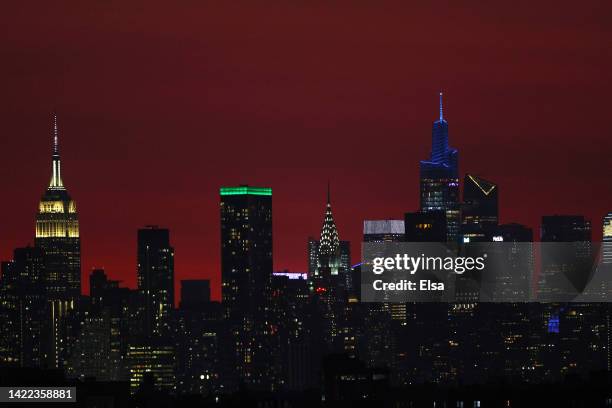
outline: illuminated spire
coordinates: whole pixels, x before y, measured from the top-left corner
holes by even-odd
[[[444,119],[443,118],[443,95],[442,91],[440,91],[439,96],[439,120],[441,123]]]
[[[61,165],[59,151],[59,144],[58,131],[57,116],[54,112],[53,117],[53,139],[52,162],[52,177],[49,186],[50,189],[59,190],[63,190],[64,188],[63,183],[61,177]]]
[[[331,208],[330,191],[330,185],[328,181],[327,202],[325,215],[321,233],[319,251],[320,255],[330,255],[334,254],[338,251],[340,242],[338,233]]]
[[[55,112],[53,115],[53,138],[54,136],[53,145],[53,157],[58,156],[59,158],[59,150],[58,133],[57,116]]]

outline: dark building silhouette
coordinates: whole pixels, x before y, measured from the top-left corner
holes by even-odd
[[[220,188],[222,300],[231,336],[222,342],[228,350],[222,351],[227,356],[226,372],[222,374],[227,380],[227,390],[235,389],[241,382],[251,389],[270,390],[279,379],[276,367],[269,362],[273,351],[274,334],[268,327],[270,295],[270,287],[273,269],[272,258],[273,243],[272,238],[272,190],[268,188],[254,187],[244,185],[237,187],[224,187]]]
[[[388,370],[368,367],[363,362],[345,355],[331,355],[326,358],[323,365],[323,397],[325,401],[334,402],[340,401],[350,406],[354,403],[365,400],[380,400],[385,399],[385,394],[389,391],[390,381]]]
[[[91,274],[89,278],[90,290],[90,301],[93,305],[104,303],[106,297],[109,292],[113,289],[119,288],[119,281],[109,280],[106,274],[104,269],[93,269]]]
[[[458,164],[458,150],[449,147],[448,138],[448,123],[443,117],[442,94],[440,92],[440,118],[433,123],[432,134],[432,148],[429,160],[420,161],[420,208],[422,212],[442,211],[446,214],[447,228],[446,241],[451,242],[457,242],[460,222]]]
[[[156,336],[168,331],[169,314],[174,307],[174,248],[170,246],[169,230],[159,228],[155,226],[150,226],[138,230],[137,245],[137,270],[138,288],[143,304],[143,314],[145,330],[145,334],[149,336]]]
[[[143,328],[140,324],[141,311],[138,291],[119,286],[120,281],[108,279],[104,269],[94,269],[90,275],[90,287],[89,310],[83,321],[77,352],[73,353],[74,375],[82,378],[95,377],[99,380],[116,381],[127,381],[128,377],[125,359],[129,343],[135,339],[143,337]]]
[[[66,365],[66,375],[70,378],[77,378],[83,380],[94,378],[98,381],[128,381],[128,368],[126,364],[126,359],[128,344],[144,337],[141,323],[142,309],[137,291],[119,286],[119,281],[109,280],[103,269],[94,269],[89,277],[90,287],[90,295],[88,299],[84,297],[79,308],[79,332],[74,336],[72,349]],[[137,331],[132,329],[138,327]]]
[[[81,317],[79,331],[75,337],[71,352],[66,363],[66,373],[68,377],[81,379],[94,378],[99,381],[106,381],[122,379],[120,374],[122,361],[120,352],[118,336],[112,334],[118,330],[112,319],[108,309],[86,311]],[[87,309],[81,306],[80,310]]]
[[[591,275],[593,264],[593,255],[591,237],[591,223],[582,216],[573,215],[542,216],[541,234],[542,256],[542,267],[539,286],[539,296],[541,300],[556,301],[567,301],[571,300],[583,291]]]
[[[483,244],[482,249],[487,255],[488,272],[483,275],[481,287],[481,301],[510,302],[525,302],[530,300],[532,283],[534,275],[534,260],[533,233],[532,229],[520,224],[513,223],[494,226],[489,229],[487,240],[492,244]]]
[[[94,269],[90,275],[90,294],[89,301],[91,304],[91,311],[95,313],[105,309],[109,309],[113,318],[118,318],[122,319],[122,324],[129,324],[130,330],[122,327],[122,335],[127,338],[129,336],[128,332],[135,333],[139,331],[135,328],[140,326],[140,317],[136,317],[142,314],[142,310],[138,310],[141,304],[141,297],[139,292],[125,287],[120,287],[120,281],[112,280],[108,279],[104,269]],[[141,338],[143,333],[139,333],[135,336]]]
[[[275,273],[272,280],[272,322],[279,335],[279,356],[281,357],[278,361],[285,384],[285,388],[292,391],[302,391],[318,386],[317,376],[320,359],[318,344],[320,333],[313,333],[312,327],[309,302],[311,298],[308,282],[302,274],[286,272]]]
[[[221,354],[221,342],[226,340],[222,306],[219,302],[199,302],[189,302],[185,305],[181,300],[181,308],[174,311],[174,325],[176,332],[174,338],[176,350],[176,385],[178,394],[197,394],[206,396],[224,391],[221,385],[227,384],[223,369],[227,354]]]
[[[498,224],[498,186],[492,182],[470,174],[466,174],[464,182],[464,206],[462,216],[463,223],[470,224]]]
[[[198,309],[210,302],[210,280],[181,280],[181,294],[180,309]]]
[[[494,183],[467,173],[464,182],[463,201],[461,215],[460,240],[463,245],[462,250],[462,255],[477,258],[492,250],[501,251],[500,247],[491,248],[473,244],[479,242],[491,242],[498,223],[498,204],[497,187]],[[455,296],[458,303],[471,304],[486,299],[491,300],[498,293],[499,277],[493,273],[482,274],[477,271],[472,271],[469,275],[456,276],[455,285]]]
[[[541,236],[541,268],[538,291],[538,300],[549,302],[542,307],[543,315],[548,327],[546,340],[555,345],[554,349],[547,350],[542,359],[544,363],[551,371],[551,377],[558,379],[565,375],[586,375],[588,370],[606,369],[606,349],[601,346],[607,336],[606,311],[596,303],[578,303],[591,279],[594,266],[593,248],[591,240],[591,223],[582,215],[555,215],[542,217]]]
[[[15,286],[14,261],[4,261],[1,263],[0,280],[0,321],[5,323],[0,325],[0,366],[11,367],[16,367],[20,365],[19,354],[20,345],[18,316],[18,298],[15,292]]]
[[[578,215],[553,215],[542,217],[541,232],[541,242],[591,242],[591,225],[590,221],[586,220],[584,216]]]
[[[432,211],[422,212],[406,213],[404,222],[405,226],[405,242],[446,242],[447,232],[447,219],[445,211]]]
[[[43,252],[40,248],[26,247],[15,249],[13,261],[4,263],[2,269],[2,279],[0,289],[0,297],[3,301],[3,306],[0,310],[1,319],[0,361],[12,365],[22,367],[39,367],[45,365],[45,343],[48,339],[45,290],[44,283],[45,261]]]
[[[461,216],[461,225],[460,229],[462,238],[462,242],[487,242],[491,241],[492,235],[498,223],[498,188],[496,184],[471,174],[467,174],[464,179],[463,202]]]
[[[228,317],[257,313],[264,304],[272,273],[272,190],[268,188],[251,187],[246,185],[238,187],[224,187],[220,189],[221,205],[221,259],[222,281],[222,298]]]
[[[521,224],[513,223],[508,224],[503,224],[496,227],[496,232],[495,236],[501,237],[501,240],[497,240],[495,241],[510,242],[533,242],[533,231],[531,228]]]

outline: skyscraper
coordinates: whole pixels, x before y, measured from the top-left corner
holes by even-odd
[[[35,240],[35,246],[42,249],[45,254],[46,271],[45,282],[47,295],[50,300],[57,300],[72,301],[80,296],[81,286],[81,271],[79,225],[76,206],[65,187],[62,180],[59,147],[57,118],[54,114],[53,122],[52,176],[49,185],[41,199],[36,219]]]
[[[513,223],[495,226],[491,226],[487,231],[487,240],[477,240],[483,242],[495,242],[495,244],[482,246],[487,255],[487,265],[490,265],[487,273],[482,276],[480,292],[482,301],[491,300],[498,302],[523,302],[529,300],[534,266],[533,241],[533,232],[531,228],[520,224]]]
[[[584,216],[578,215],[553,215],[542,217],[541,232],[541,242],[585,242],[585,251],[590,254],[591,240],[591,223]]]
[[[457,242],[459,229],[459,190],[458,167],[458,150],[449,147],[448,140],[448,123],[443,116],[442,93],[440,92],[439,118],[433,123],[432,134],[432,148],[429,160],[420,161],[420,203],[422,212],[439,211],[444,211],[447,219],[447,242]]]
[[[2,274],[2,283],[0,287],[0,321],[2,321],[0,332],[0,365],[9,363],[25,367],[39,367],[44,365],[45,314],[46,308],[44,293],[44,260],[43,251],[38,248],[27,247],[14,249],[14,261],[3,263]]]
[[[400,242],[404,241],[405,235],[405,220],[364,220],[363,225],[363,243],[383,243]],[[401,321],[403,324],[406,320],[406,311],[407,313],[406,303],[393,302],[395,303],[385,303],[371,307],[376,307],[381,311],[389,311],[393,320]],[[370,251],[369,257],[386,257],[385,250],[377,251]]]
[[[400,242],[404,240],[405,232],[405,220],[364,220],[363,237],[364,242]]]
[[[583,216],[573,215],[542,216],[541,236],[542,254],[542,270],[540,276],[539,295],[541,300],[556,301],[565,301],[570,300],[578,294],[582,293],[590,277],[592,264],[591,222]]]
[[[223,342],[223,349],[230,353],[227,370],[222,374],[226,379],[227,388],[234,389],[241,382],[254,389],[272,390],[279,379],[275,364],[269,363],[274,351],[276,332],[270,329],[270,288],[273,270],[272,188],[253,187],[246,185],[237,187],[224,187],[220,188],[222,300],[222,304],[232,336]]]
[[[461,234],[464,242],[485,241],[491,241],[492,234],[498,223],[498,189],[496,184],[476,176],[467,173],[464,180],[463,197],[463,202],[461,218]]]
[[[332,275],[337,275],[339,268],[339,252],[340,242],[338,232],[333,215],[331,206],[330,189],[328,184],[327,202],[324,219],[320,237],[318,252],[319,262],[319,273],[325,270]]]
[[[74,350],[71,355],[68,373],[70,377],[95,377],[99,380],[110,380],[114,381],[127,379],[127,370],[125,358],[129,344],[133,344],[137,339],[142,341],[143,333],[143,328],[141,324],[143,312],[138,291],[119,286],[120,281],[110,280],[103,269],[94,269],[89,276],[90,288],[89,302],[85,302],[86,312],[81,314],[79,335],[75,340]]]
[[[352,290],[352,282],[350,258],[350,241],[341,241],[332,211],[330,188],[328,184],[327,202],[319,241],[309,237],[308,247],[309,277],[312,288],[315,281],[323,279],[329,279],[333,276],[335,281],[342,287],[348,290]]]
[[[327,200],[319,241],[309,239],[309,273],[308,280],[309,290],[317,301],[317,305],[322,318],[322,336],[327,346],[331,349],[339,334],[338,328],[339,318],[342,303],[349,293],[353,292],[353,277],[350,266],[350,243],[346,241],[340,241],[338,231],[332,211],[330,187],[328,183]]]
[[[138,266],[137,270],[138,288],[144,303],[144,317],[145,333],[149,336],[162,334],[167,327],[169,315],[174,306],[174,248],[170,246],[169,229],[161,229],[156,226],[149,226],[138,230],[137,255]]]
[[[5,366],[17,366],[20,364],[19,301],[17,290],[17,283],[15,267],[15,260],[11,261],[2,261],[0,264],[0,321],[4,322],[0,326],[0,365]]]
[[[264,305],[266,293],[270,283],[273,270],[272,245],[272,192],[271,188],[252,187],[245,185],[237,187],[224,187],[220,188],[221,208],[221,258],[222,280],[222,298],[228,318],[239,315],[255,313]]]
[[[591,222],[582,215],[554,215],[542,217],[541,234],[541,270],[539,284],[538,301],[568,302],[581,298],[590,300],[606,294],[599,291],[604,288],[594,279],[593,270],[594,264]],[[544,316],[549,319],[549,327],[557,319],[557,326],[548,332],[557,332],[560,339],[556,353],[547,353],[543,362],[563,373],[585,373],[585,367],[589,366],[595,369],[603,368],[606,357],[605,348],[598,345],[602,338],[606,320],[602,312],[595,303],[572,302],[563,305],[553,304],[544,304]],[[594,366],[594,360],[600,367]]]

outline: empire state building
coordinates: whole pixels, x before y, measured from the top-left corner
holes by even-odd
[[[65,187],[61,177],[61,165],[59,149],[57,118],[54,114],[53,122],[52,176],[49,185],[41,199],[36,217],[35,246],[44,250],[45,256],[45,287],[49,300],[76,300],[80,294],[81,288],[81,269],[79,227],[76,206]]]

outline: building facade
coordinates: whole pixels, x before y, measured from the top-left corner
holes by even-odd
[[[75,203],[64,186],[61,174],[61,164],[59,147],[57,118],[54,114],[53,124],[52,176],[49,185],[41,199],[36,217],[35,238],[35,246],[44,251],[46,267],[45,278],[46,293],[50,300],[73,301],[80,297],[81,285],[81,253],[78,216]]]
[[[143,304],[144,331],[147,336],[158,336],[168,332],[169,316],[171,311],[174,307],[174,249],[170,244],[170,237],[169,230],[160,228],[156,226],[150,226],[138,230],[137,241],[137,272],[138,288]]]
[[[239,314],[250,314],[263,307],[273,271],[272,246],[272,189],[247,186],[238,187],[224,187],[220,189],[221,206],[221,258],[222,280],[222,301],[225,306],[227,318]]]
[[[420,161],[420,206],[422,212],[439,211],[444,211],[447,221],[447,242],[454,242],[458,240],[460,218],[459,195],[458,162],[458,150],[449,147],[448,138],[448,123],[443,116],[442,93],[440,93],[440,102],[439,119],[433,123],[432,134],[432,148],[429,160]]]
[[[243,185],[236,187],[224,187],[220,188],[222,304],[231,337],[223,342],[228,363],[223,374],[227,381],[228,389],[234,389],[241,383],[251,389],[266,390],[274,390],[280,379],[276,365],[269,363],[275,349],[276,334],[269,326],[270,301],[270,288],[273,270],[272,189]]]
[[[571,300],[577,295],[582,293],[588,282],[593,264],[593,254],[591,238],[591,222],[580,215],[551,215],[542,217],[541,232],[541,245],[542,263],[539,286],[539,296],[541,300],[556,301],[566,301]]]
[[[498,186],[492,182],[468,173],[464,178],[463,193],[463,199],[461,215],[461,224],[460,229],[462,242],[490,242],[495,229],[498,224]]]
[[[405,231],[405,220],[364,220],[363,235],[364,242],[400,242],[404,241]]]
[[[320,237],[319,239],[309,238],[308,243],[308,262],[309,268],[308,273],[312,289],[317,281],[324,279],[332,279],[345,290],[351,290],[353,286],[351,272],[351,260],[350,241],[341,241],[339,235],[332,210],[330,190],[328,185],[327,202]]]

